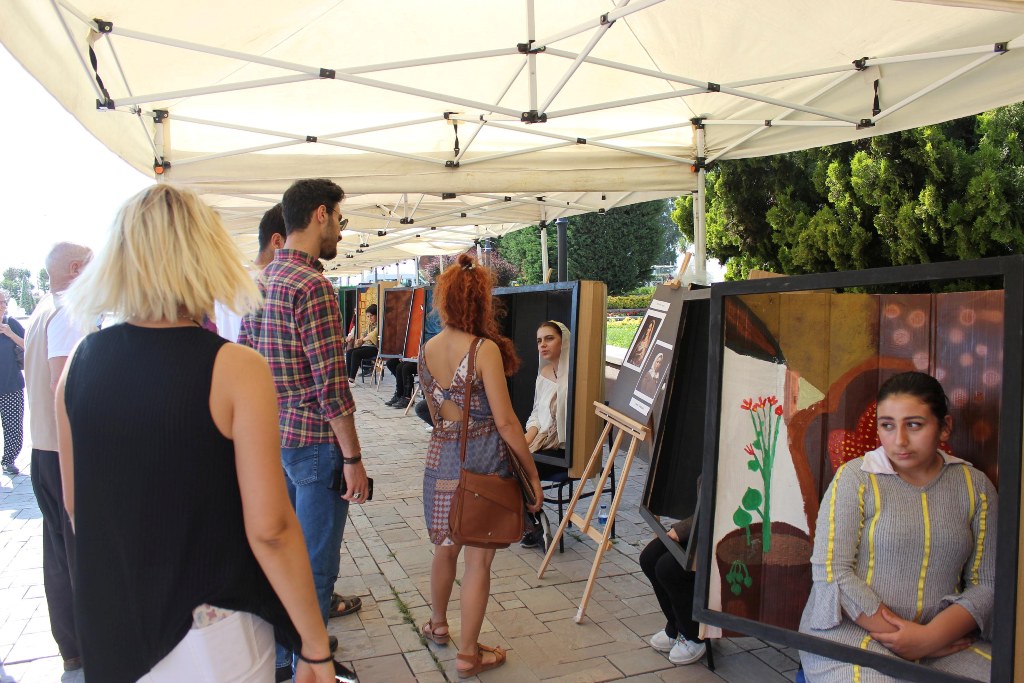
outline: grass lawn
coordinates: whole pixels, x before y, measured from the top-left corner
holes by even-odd
[[[640,317],[635,319],[613,320],[609,319],[606,324],[607,330],[607,344],[613,346],[624,348],[628,348],[641,322]]]

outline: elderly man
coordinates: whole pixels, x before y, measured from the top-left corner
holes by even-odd
[[[82,334],[69,320],[61,303],[61,295],[81,272],[91,257],[91,249],[80,245],[64,242],[54,246],[46,258],[45,264],[52,291],[39,302],[28,324],[25,340],[25,376],[29,410],[29,434],[32,445],[31,460],[32,485],[43,519],[43,562],[44,586],[52,633],[64,662],[65,672],[82,668],[72,602],[72,574],[75,566],[71,527],[63,504],[54,403],[54,390],[69,355]]]

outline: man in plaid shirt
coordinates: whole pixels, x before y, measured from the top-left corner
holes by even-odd
[[[265,298],[263,310],[244,319],[238,341],[259,351],[269,362],[277,387],[285,481],[305,536],[318,597],[325,624],[332,607],[333,587],[339,573],[340,550],[349,502],[362,503],[367,499],[368,483],[354,422],[355,407],[345,370],[341,316],[334,288],[323,275],[319,259],[334,259],[343,225],[339,204],[345,195],[339,186],[327,179],[306,179],[295,182],[285,193],[282,201],[286,235],[285,245],[261,274],[260,286]],[[278,680],[291,680],[291,653],[278,645]],[[344,496],[334,489],[343,480]]]

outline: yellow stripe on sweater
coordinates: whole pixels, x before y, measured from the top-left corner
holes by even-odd
[[[861,679],[861,667],[858,665],[853,665],[853,679],[854,683],[860,683]],[[869,643],[871,639],[871,636],[867,634],[861,642],[860,647],[866,650]]]
[[[930,520],[928,510],[927,496],[923,491],[921,494],[922,512],[924,524],[924,540],[923,557],[920,575],[918,584],[917,601],[917,607],[914,619],[915,622],[920,622],[923,611],[923,602],[925,581],[930,553]]]
[[[986,493],[981,493],[981,506],[979,520],[979,530],[976,542],[976,550],[975,559],[972,567],[970,579],[973,585],[978,585],[980,580],[979,573],[980,565],[982,561],[987,522],[988,501]]]
[[[834,572],[833,565],[835,538],[835,512],[838,484],[846,465],[844,464],[836,473],[835,477],[832,483],[832,490],[830,502],[829,517],[829,527],[828,542],[826,558],[826,578],[828,583],[834,582]]]
[[[972,479],[969,472],[967,465],[963,465],[962,469],[966,482],[969,499],[969,508],[970,510],[969,517],[973,519],[975,512],[976,497]]]
[[[875,560],[875,531],[877,523],[881,513],[881,504],[880,493],[877,478],[874,473],[870,473],[869,477],[872,484],[874,497],[874,512],[869,531],[869,548],[868,569],[866,577],[866,584],[870,586],[872,582]]]

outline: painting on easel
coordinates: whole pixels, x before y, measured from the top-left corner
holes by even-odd
[[[705,624],[778,642],[844,662],[855,662],[903,678],[950,681],[964,679],[800,631],[801,621],[812,585],[812,556],[823,495],[842,465],[878,447],[875,400],[880,384],[904,371],[924,372],[938,379],[949,396],[955,431],[938,448],[971,463],[1000,488],[1000,511],[1004,513],[1004,494],[1010,491],[1011,520],[1000,517],[1000,548],[1017,548],[1021,420],[1000,420],[1004,414],[1020,415],[1021,305],[1024,259],[1009,258],[730,283],[713,287],[707,422],[695,615]],[[999,604],[1015,604],[1017,557],[1005,558],[1008,580],[996,581],[995,621],[1012,622],[1016,615]],[[1015,639],[1012,633],[992,636],[993,675],[1012,666]],[[956,291],[946,291],[948,280],[956,280]]]

